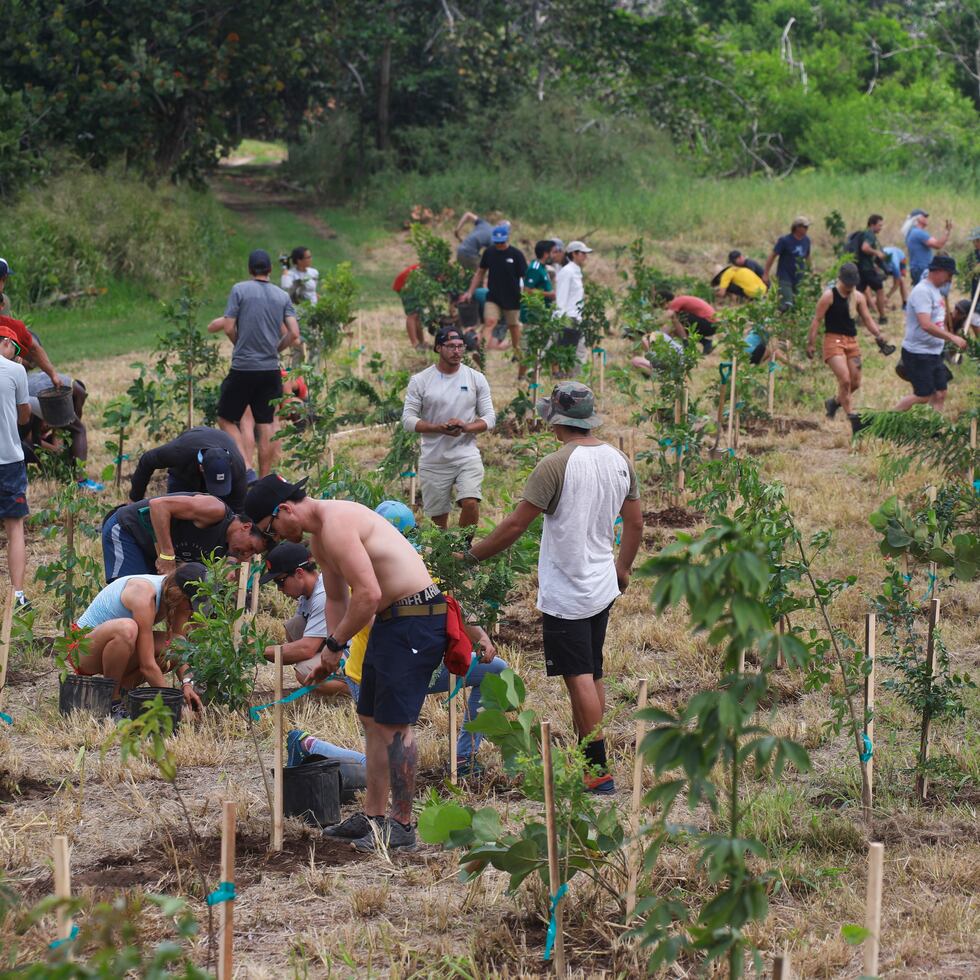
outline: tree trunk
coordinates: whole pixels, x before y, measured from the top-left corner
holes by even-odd
[[[377,145],[379,150],[386,151],[390,146],[389,128],[390,91],[391,73],[392,43],[389,38],[384,43],[380,59],[377,116]]]

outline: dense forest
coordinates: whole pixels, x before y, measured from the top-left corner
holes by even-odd
[[[7,194],[27,177],[80,159],[98,168],[117,161],[148,176],[196,181],[245,137],[287,140],[299,160],[307,153],[317,190],[340,198],[380,171],[425,172],[462,159],[535,161],[541,142],[570,141],[589,130],[625,133],[634,147],[650,137],[651,152],[667,145],[709,175],[781,174],[809,166],[854,171],[908,168],[965,176],[974,174],[980,85],[980,0],[881,2],[750,0],[412,0],[334,0],[305,4],[130,0],[126,4],[93,0],[2,0],[4,30],[0,35],[0,189]]]

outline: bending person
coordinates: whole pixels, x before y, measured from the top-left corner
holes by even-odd
[[[820,325],[824,325],[823,359],[837,380],[838,386],[837,394],[827,399],[825,405],[827,419],[833,419],[840,408],[844,409],[855,433],[861,426],[860,416],[853,412],[852,397],[862,383],[861,352],[857,340],[856,320],[858,316],[875,339],[880,351],[887,356],[895,352],[895,347],[887,342],[870,314],[866,298],[857,288],[860,281],[860,274],[856,264],[848,262],[841,266],[836,284],[825,290],[818,301],[808,334],[806,352],[809,359],[814,357],[816,335]]]
[[[91,630],[88,639],[88,651],[75,662],[69,657],[69,663],[80,676],[105,676],[117,682],[112,697],[118,703],[123,691],[132,690],[145,682],[154,687],[166,687],[164,674],[173,668],[182,684],[185,703],[195,710],[202,707],[186,665],[168,663],[165,653],[175,637],[184,633],[196,602],[197,585],[206,575],[205,566],[191,561],[166,575],[134,575],[117,579],[102,589],[78,620],[78,625]],[[153,630],[156,623],[164,623],[164,630]]]

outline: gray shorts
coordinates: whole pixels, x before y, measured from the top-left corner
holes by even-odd
[[[471,271],[476,271],[479,267],[480,258],[479,254],[475,255],[471,253],[462,251],[458,248],[456,254],[457,262],[464,268]]]
[[[454,490],[456,503],[463,499],[482,499],[482,484],[484,473],[483,461],[478,455],[457,463],[445,464],[427,464],[419,466],[419,478],[422,497],[423,511],[426,516],[437,516],[451,512]]]

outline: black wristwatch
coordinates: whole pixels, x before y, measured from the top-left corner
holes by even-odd
[[[338,653],[343,651],[348,648],[349,643],[339,643],[331,634],[326,639],[326,646],[331,652]]]

